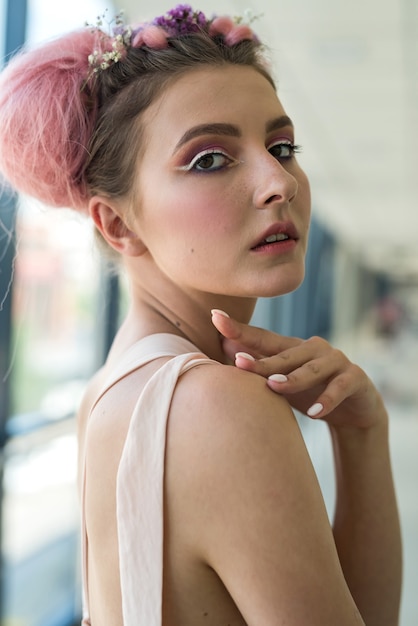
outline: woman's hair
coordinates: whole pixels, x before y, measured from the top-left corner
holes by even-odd
[[[134,176],[136,163],[141,154],[141,115],[173,80],[190,71],[207,67],[219,67],[232,64],[253,67],[273,84],[258,40],[248,27],[234,25],[230,18],[218,18],[210,22],[186,5],[179,5],[185,17],[198,16],[204,27],[194,23],[189,32],[183,32],[184,21],[174,30],[160,25],[179,10],[175,8],[164,17],[133,31],[128,27],[114,29],[113,37],[96,28],[89,27],[66,35],[37,48],[16,55],[0,76],[0,171],[13,187],[50,205],[86,210],[89,198],[97,193],[110,197],[130,197],[134,192]]]

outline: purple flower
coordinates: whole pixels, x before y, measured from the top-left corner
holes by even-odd
[[[164,15],[154,19],[152,23],[163,28],[167,32],[169,36],[175,36],[197,32],[205,28],[208,23],[204,14],[200,11],[194,12],[191,6],[187,4],[179,4]]]

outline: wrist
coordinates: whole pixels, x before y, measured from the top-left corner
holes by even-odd
[[[336,427],[331,426],[330,431],[333,448],[337,481],[346,486],[360,482],[364,485],[370,481],[376,480],[390,465],[388,416],[386,412],[381,419],[371,427],[367,428]]]
[[[372,424],[363,428],[348,426],[337,426],[329,423],[330,436],[334,446],[344,451],[348,452],[356,453],[361,450],[362,451],[370,447],[375,448],[376,445],[382,445],[388,441],[389,421],[387,412],[383,411],[377,420]]]
[[[389,417],[386,408],[381,401],[380,406],[376,407],[370,419],[363,421],[361,426],[348,421],[341,424],[328,422],[331,438],[344,441],[365,441],[370,438],[377,437],[388,432]]]
[[[380,393],[379,393],[370,382],[371,388],[359,398],[352,397],[348,403],[343,403],[333,411],[328,422],[331,432],[331,436],[356,441],[359,437],[361,442],[367,435],[373,436],[388,429],[388,414]]]

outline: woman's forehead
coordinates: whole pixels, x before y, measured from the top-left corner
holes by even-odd
[[[169,84],[160,96],[145,113],[143,120],[148,140],[163,138],[173,140],[177,144],[189,130],[202,125],[221,124],[245,127],[250,121],[265,124],[270,120],[285,116],[284,110],[271,83],[259,72],[252,67],[232,65],[212,68],[202,68],[188,72]]]

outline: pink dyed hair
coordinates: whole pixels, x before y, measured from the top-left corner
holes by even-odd
[[[85,211],[88,199],[87,191],[82,174],[87,148],[95,122],[96,98],[89,98],[89,89],[80,89],[89,73],[88,55],[100,45],[97,34],[86,29],[73,32],[28,53],[16,55],[0,76],[0,170],[13,187],[54,207],[70,207]]]
[[[142,149],[140,117],[170,81],[195,68],[233,64],[253,67],[275,86],[260,52],[260,45],[247,25],[235,25],[231,18],[218,18],[213,21],[210,33],[201,32],[170,38],[160,27],[149,25],[134,36],[133,44],[126,48],[123,59],[113,62],[103,71],[89,63],[89,56],[103,58],[103,52],[112,51],[112,38],[99,30],[88,28],[70,33],[36,48],[15,56],[0,76],[0,172],[14,188],[51,206],[73,208],[86,212],[91,194],[99,193],[112,197],[126,196],[131,201],[135,200],[135,167]]]

